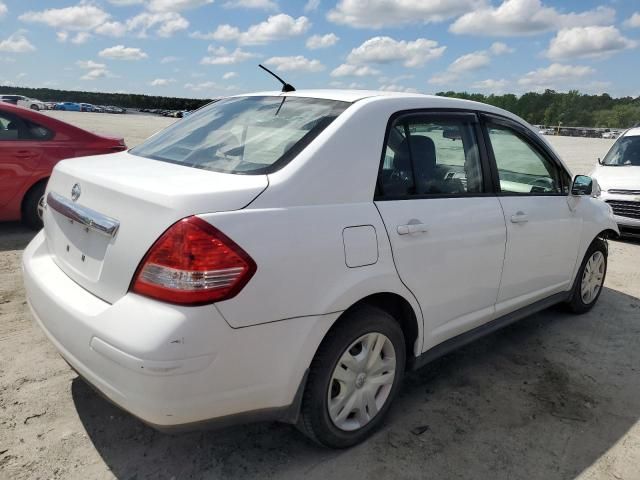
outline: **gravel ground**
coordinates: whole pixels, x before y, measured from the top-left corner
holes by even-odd
[[[0,478],[36,479],[253,478],[325,479],[329,478],[460,479],[640,479],[640,253],[640,243],[611,241],[610,265],[605,288],[597,306],[588,314],[575,317],[555,308],[539,313],[443,358],[421,370],[409,375],[385,426],[368,442],[347,451],[330,451],[315,447],[291,426],[275,424],[241,426],[222,431],[193,433],[171,436],[156,433],[98,396],[69,369],[40,331],[32,325],[24,295],[19,264],[21,252],[33,234],[17,224],[0,224]],[[158,117],[57,112],[53,115],[103,133],[124,135],[130,147],[173,120]],[[612,141],[553,137],[551,141],[577,173],[587,173]]]

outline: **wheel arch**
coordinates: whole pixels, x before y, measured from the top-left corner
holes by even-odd
[[[325,335],[325,338],[339,325],[344,321],[348,314],[362,306],[366,305],[381,309],[390,315],[400,326],[404,334],[407,356],[407,364],[408,368],[416,357],[416,352],[419,348],[420,334],[421,331],[419,323],[421,317],[420,312],[416,312],[410,301],[398,293],[386,292],[378,292],[366,296],[355,302],[343,312],[336,320]]]
[[[21,217],[24,217],[25,202],[29,195],[34,189],[43,184],[46,185],[50,177],[43,177],[33,182],[30,186],[25,192],[21,200],[20,209]]]

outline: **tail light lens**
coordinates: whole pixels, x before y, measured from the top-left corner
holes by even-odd
[[[200,218],[193,216],[181,220],[174,224],[157,240],[143,259],[137,270],[133,280],[131,290],[136,293],[166,302],[187,305],[202,305],[232,298],[246,285],[256,271],[256,265],[252,258],[234,242],[221,232]]]

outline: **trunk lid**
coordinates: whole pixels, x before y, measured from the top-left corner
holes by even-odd
[[[55,168],[47,186],[47,194],[58,200],[55,209],[53,200],[46,210],[44,221],[49,251],[57,265],[71,278],[91,293],[110,303],[114,303],[127,292],[138,264],[151,246],[167,228],[177,221],[190,215],[243,209],[267,188],[268,182],[266,175],[242,175],[218,173],[144,158],[123,152],[115,154],[63,160]],[[83,216],[95,219],[106,219],[106,223],[114,221],[118,224],[116,233],[112,236],[82,221]],[[76,200],[72,200],[72,190],[77,183],[81,193]],[[77,210],[70,214],[69,208]]]

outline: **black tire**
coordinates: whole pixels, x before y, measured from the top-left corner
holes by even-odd
[[[24,201],[23,201],[22,216],[23,223],[33,230],[39,230],[43,227],[43,223],[38,212],[38,205],[40,201],[44,196],[46,184],[42,182],[32,187],[26,195]]]
[[[592,309],[601,294],[606,277],[608,253],[608,246],[606,240],[600,238],[596,238],[589,247],[582,262],[575,279],[570,299],[566,303],[569,310],[574,313],[579,314],[585,313]],[[588,261],[596,252],[600,252],[604,258],[604,271],[602,277],[602,283],[595,297],[587,303],[583,300],[581,292],[582,283]]]
[[[30,107],[32,110],[39,111],[40,109],[38,105],[34,104],[33,103]]]
[[[329,332],[319,348],[311,365],[303,399],[298,428],[311,439],[322,446],[333,448],[346,448],[361,442],[371,435],[382,423],[394,399],[403,380],[406,358],[406,349],[404,336],[401,328],[394,318],[384,311],[370,306],[363,306],[347,313],[333,329]],[[396,360],[395,375],[387,397],[377,414],[358,430],[346,431],[338,428],[330,418],[328,406],[328,396],[333,372],[345,351],[357,340],[368,333],[380,333],[386,336],[394,347]]]

